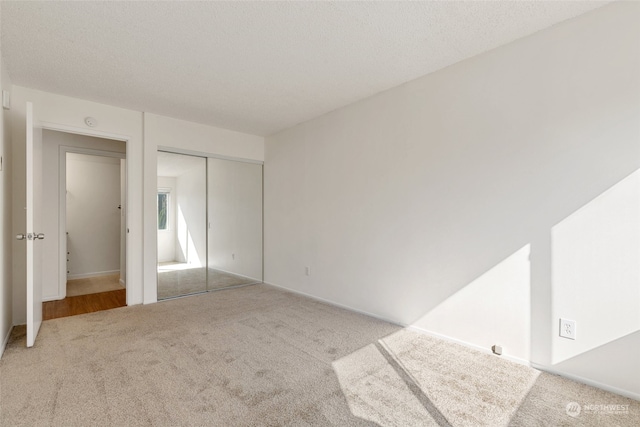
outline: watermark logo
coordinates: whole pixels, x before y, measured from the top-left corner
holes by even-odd
[[[566,406],[566,414],[572,417],[576,417],[580,414],[582,409],[580,404],[576,402],[569,402]]]
[[[585,404],[581,405],[576,402],[570,402],[565,406],[566,414],[572,417],[577,417],[581,414],[629,414],[629,404]]]
[[[611,414],[629,414],[629,404],[585,404],[582,408],[585,413]]]

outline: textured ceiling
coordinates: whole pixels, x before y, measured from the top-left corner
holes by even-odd
[[[14,84],[119,106],[261,135],[270,134],[509,42],[608,3],[579,1],[412,2],[16,2],[2,1],[2,52]]]

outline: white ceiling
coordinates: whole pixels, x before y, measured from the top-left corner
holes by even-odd
[[[119,106],[261,135],[268,135],[535,32],[603,5],[608,2],[567,1],[421,2],[18,2],[2,1],[2,52],[14,84]]]

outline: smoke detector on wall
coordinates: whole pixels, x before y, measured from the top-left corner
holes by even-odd
[[[85,120],[84,119],[86,125],[90,127],[94,127],[97,125],[97,121],[95,118],[91,117],[86,117]]]

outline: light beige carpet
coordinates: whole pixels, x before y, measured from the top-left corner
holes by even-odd
[[[99,276],[80,279],[76,279],[68,280],[66,286],[66,295],[67,297],[91,294],[124,289],[119,280],[120,278],[119,274],[114,274],[112,275]]]
[[[640,403],[447,342],[402,329],[396,326],[260,284],[143,306],[129,307],[44,322],[34,349],[24,348],[24,328],[16,328],[0,363],[0,424],[10,426],[331,426],[430,426],[569,425],[592,426],[636,426],[640,424]],[[629,405],[627,414],[596,414],[585,411],[567,416],[566,405],[574,401],[582,405],[607,404]]]
[[[161,263],[158,268],[158,299],[164,299],[204,292],[208,290],[215,290],[230,287],[256,283],[256,280],[209,268],[207,273],[206,268],[179,268],[185,264],[173,263]]]

